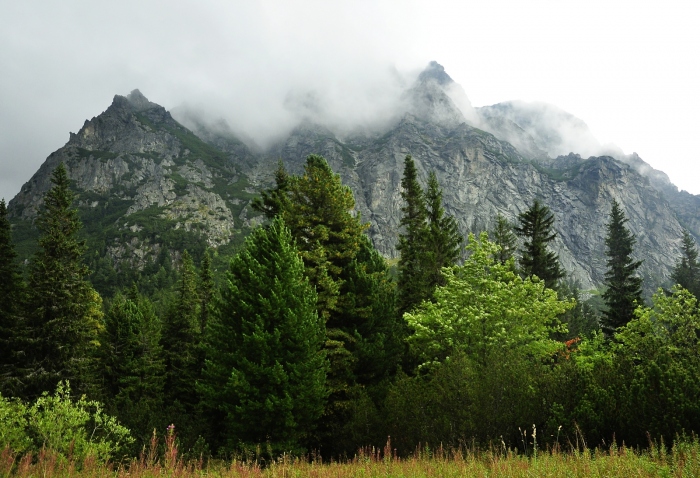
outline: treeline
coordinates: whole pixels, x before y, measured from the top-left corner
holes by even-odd
[[[103,301],[88,280],[82,257],[86,245],[78,239],[80,224],[64,166],[57,167],[36,223],[41,233],[38,251],[24,273],[17,263],[4,201],[0,203],[0,412],[0,438],[23,422],[11,414],[34,408],[7,399],[14,396],[28,403],[69,381],[73,394],[104,403],[104,412],[119,419],[135,438],[128,453],[135,455],[152,439],[154,428],[161,434],[173,423],[182,450],[193,457],[319,453],[327,457],[351,456],[360,446],[383,446],[389,434],[399,453],[410,453],[417,445],[504,444],[527,451],[533,444],[624,441],[627,445],[646,446],[650,436],[671,442],[678,434],[700,432],[700,312],[696,298],[700,290],[698,254],[693,238],[686,232],[671,291],[660,291],[648,307],[643,301],[631,236],[620,204],[611,204],[606,245],[608,261],[602,314],[585,301],[548,246],[555,237],[553,213],[538,200],[512,224],[498,216],[493,230],[464,239],[442,205],[442,191],[433,172],[423,189],[413,160],[407,156],[402,184],[403,202],[396,274],[364,234],[369,227],[355,211],[354,195],[322,157],[311,155],[301,175],[291,175],[279,164],[273,189],[263,191],[253,206],[270,220],[252,232],[218,281],[208,251],[197,268],[187,251],[183,252],[170,289],[141,290],[136,284]]]

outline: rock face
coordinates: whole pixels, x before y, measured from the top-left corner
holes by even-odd
[[[185,128],[164,109],[148,100],[136,90],[126,97],[117,96],[105,112],[87,123],[65,146],[51,155],[8,207],[16,223],[33,219],[54,167],[63,160],[76,187],[84,222],[94,221],[103,236],[102,250],[117,267],[123,261],[140,268],[156,257],[164,246],[181,250],[188,241],[198,241],[222,248],[244,236],[261,218],[253,214],[248,204],[261,188],[270,187],[276,163],[281,158],[290,172],[301,172],[307,154],[322,154],[355,192],[356,209],[370,225],[369,233],[376,247],[387,257],[395,257],[402,203],[400,189],[404,157],[412,154],[423,180],[434,169],[444,192],[445,207],[465,233],[491,229],[498,213],[513,221],[538,198],[555,213],[558,236],[554,244],[564,268],[587,289],[600,286],[606,268],[604,242],[611,201],[617,199],[629,219],[628,226],[638,239],[634,254],[645,261],[641,269],[647,292],[665,284],[679,255],[683,227],[700,238],[700,197],[678,191],[663,173],[652,169],[636,155],[625,156],[614,150],[609,154],[594,141],[583,122],[553,107],[515,103],[476,109],[438,63],[432,63],[405,94],[406,112],[387,130],[340,137],[322,125],[303,123],[284,140],[266,152],[252,152],[223,124],[213,127],[190,117]]]
[[[113,103],[104,113],[86,122],[79,132],[71,135],[67,144],[52,154],[10,204],[11,214],[18,220],[32,220],[50,183],[51,172],[61,161],[65,164],[76,191],[84,222],[89,217],[88,229],[102,231],[102,242],[88,241],[91,246],[108,255],[116,266],[124,262],[136,267],[141,267],[154,259],[163,246],[165,230],[180,231],[213,247],[225,245],[231,241],[235,229],[241,230],[246,222],[238,217],[252,195],[244,190],[248,184],[238,173],[231,157],[218,149],[208,145],[174,120],[164,108],[148,101],[137,89],[126,97],[115,96]],[[184,234],[176,234],[181,241]]]

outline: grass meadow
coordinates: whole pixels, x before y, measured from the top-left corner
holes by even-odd
[[[697,439],[680,441],[669,447],[652,443],[649,448],[640,451],[616,446],[605,449],[571,449],[565,452],[557,449],[531,451],[528,456],[511,450],[495,449],[483,451],[468,450],[422,449],[405,458],[397,457],[388,442],[384,449],[362,449],[350,460],[325,462],[314,457],[300,458],[283,457],[268,462],[251,459],[234,459],[230,461],[202,460],[186,462],[179,457],[175,439],[166,440],[162,447],[153,442],[150,450],[141,454],[141,458],[121,463],[100,464],[94,459],[88,458],[81,463],[45,450],[34,457],[30,454],[18,456],[6,447],[0,454],[0,477],[37,478],[89,477],[120,478],[178,477],[185,478],[206,476],[228,478],[248,477],[275,478],[307,477],[326,478],[365,477],[441,477],[623,477],[700,477],[700,444]]]

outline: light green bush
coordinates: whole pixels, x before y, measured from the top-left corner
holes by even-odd
[[[0,396],[0,442],[9,444],[11,449],[16,452],[37,451],[44,447],[64,457],[71,457],[79,462],[89,455],[104,461],[113,458],[123,451],[133,440],[128,429],[120,425],[115,418],[104,414],[101,403],[94,401],[89,401],[83,396],[75,401],[70,398],[70,384],[61,382],[52,396],[46,392],[33,403],[28,405],[18,400],[8,399]]]

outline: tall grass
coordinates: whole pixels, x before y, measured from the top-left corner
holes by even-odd
[[[330,478],[357,477],[534,477],[595,477],[599,476],[672,477],[700,476],[700,444],[697,439],[678,441],[669,449],[662,444],[651,443],[648,449],[641,451],[615,446],[605,449],[583,449],[564,452],[557,449],[543,450],[528,456],[504,449],[480,451],[466,449],[420,448],[408,458],[398,458],[389,441],[383,449],[369,448],[361,449],[352,459],[326,463],[317,457],[297,458],[285,456],[270,462],[236,459],[229,462],[196,460],[185,462],[178,454],[175,436],[169,435],[160,449],[155,435],[148,450],[143,452],[139,458],[119,464],[100,464],[93,458],[88,458],[79,464],[46,449],[36,455],[17,456],[7,446],[0,454],[0,477],[41,478],[85,477],[124,478],[180,477],[191,478],[206,476],[219,477],[259,477],[280,478],[303,477]]]

